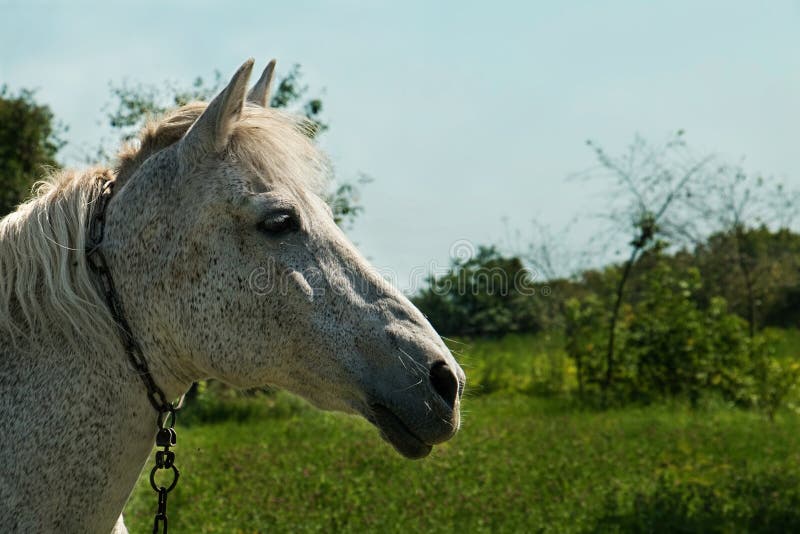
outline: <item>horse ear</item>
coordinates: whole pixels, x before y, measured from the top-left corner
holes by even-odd
[[[235,122],[240,118],[244,102],[246,87],[255,61],[251,57],[238,69],[225,89],[213,99],[206,109],[190,128],[180,142],[179,152],[193,158],[197,153],[221,153],[227,146]]]
[[[248,101],[264,107],[269,107],[270,91],[274,75],[276,60],[272,59],[268,64],[260,77],[248,94],[247,99]]]

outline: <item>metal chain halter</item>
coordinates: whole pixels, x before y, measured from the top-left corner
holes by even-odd
[[[113,194],[114,180],[103,176],[97,176],[100,183],[100,192],[96,199],[89,227],[86,256],[90,269],[97,275],[109,310],[117,326],[127,357],[146,387],[148,400],[157,412],[157,424],[159,429],[156,438],[156,446],[164,449],[156,452],[155,464],[150,473],[150,484],[158,496],[158,508],[154,519],[153,534],[158,534],[162,525],[164,534],[168,533],[167,508],[167,495],[175,488],[180,474],[174,463],[175,453],[169,449],[176,445],[176,433],[174,429],[177,408],[175,404],[168,402],[165,395],[155,382],[149,370],[140,345],[133,335],[129,324],[126,319],[120,297],[115,288],[110,270],[101,248],[105,233],[105,219],[107,206]],[[158,485],[155,479],[157,470],[172,470],[172,482],[167,485]]]

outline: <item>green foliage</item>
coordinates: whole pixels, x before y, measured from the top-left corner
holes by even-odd
[[[119,85],[110,84],[112,101],[106,105],[107,118],[111,127],[120,134],[121,140],[130,140],[136,136],[147,120],[163,113],[172,108],[179,107],[194,101],[210,101],[222,88],[224,81],[220,72],[216,70],[212,79],[208,81],[198,76],[189,87],[182,87],[170,81],[164,82],[163,86],[139,84],[132,85],[126,81]]]
[[[579,395],[583,398],[587,388],[596,388],[605,372],[606,327],[608,323],[607,313],[600,300],[596,295],[591,294],[582,299],[572,298],[567,301],[565,307],[565,346],[566,352],[575,363]]]
[[[308,86],[302,82],[301,68],[299,64],[294,64],[287,75],[278,83],[275,91],[271,98],[270,105],[275,108],[287,108],[302,101],[308,92]],[[321,115],[323,110],[323,103],[321,99],[317,98],[308,98],[302,104],[301,110],[304,116],[310,121],[311,127],[308,132],[311,137],[315,137],[324,132],[329,128],[328,124],[322,121]]]
[[[361,187],[371,182],[373,178],[363,173],[356,182],[345,182],[338,185],[328,196],[326,200],[331,208],[335,223],[346,229],[351,227],[356,218],[363,212],[364,208],[360,200],[361,191]]]
[[[667,396],[684,396],[697,399],[702,390],[745,405],[764,406],[764,393],[756,391],[757,376],[776,376],[757,371],[758,354],[770,351],[773,343],[787,343],[783,335],[766,339],[749,324],[748,302],[756,303],[757,323],[793,327],[800,325],[800,235],[785,230],[773,231],[763,228],[742,231],[738,238],[741,256],[747,260],[754,278],[750,295],[731,254],[732,236],[716,233],[694,250],[671,250],[665,242],[653,240],[632,265],[629,281],[615,326],[616,345],[612,383],[619,381],[607,395],[619,401],[648,401]],[[524,266],[516,257],[504,255],[494,248],[484,246],[477,255],[465,261],[455,261],[447,273],[429,279],[429,285],[412,299],[443,336],[498,336],[524,332],[564,332],[565,348],[576,368],[578,393],[597,398],[607,376],[608,327],[624,265],[611,265],[599,270],[586,270],[574,279],[547,280],[548,296],[541,295],[543,284],[524,279],[525,291],[493,292],[487,281],[512,279]]]
[[[762,337],[766,338],[773,350],[773,356],[782,361],[789,360],[796,361],[800,361],[800,330],[793,328],[785,328],[783,329],[770,327],[764,329],[761,333]]]
[[[0,217],[10,212],[30,194],[33,184],[41,178],[47,168],[57,167],[56,154],[65,144],[61,137],[65,131],[64,127],[57,124],[49,107],[36,103],[33,91],[22,89],[14,96],[4,84],[0,89]]]
[[[539,330],[541,326],[538,319],[536,289],[529,273],[519,258],[503,256],[495,247],[480,247],[475,255],[463,260],[455,259],[448,272],[440,276],[431,276],[428,280],[429,286],[412,299],[441,334],[449,336],[497,336],[513,332],[530,332]]]
[[[695,249],[694,260],[701,271],[705,286],[701,295],[705,301],[714,296],[723,296],[729,303],[733,312],[748,320],[752,317],[756,329],[764,324],[784,327],[800,324],[800,300],[794,298],[800,288],[800,235],[785,229],[773,231],[763,226],[751,229],[736,227],[728,231],[713,234]]]
[[[780,357],[778,348],[781,344],[782,335],[778,335],[775,331],[771,331],[757,337],[754,341],[754,346],[751,376],[750,401],[767,415],[773,421],[779,409],[785,406],[796,411],[800,410],[797,404],[797,387],[800,382],[800,361],[794,357]],[[798,350],[795,345],[793,351]]]
[[[669,257],[655,255],[647,258],[650,263],[640,278],[633,303],[624,308],[616,331],[620,341],[612,390],[606,391],[599,387],[606,373],[605,355],[607,308],[595,294],[569,300],[565,306],[565,349],[576,368],[577,387],[582,400],[593,402],[653,402],[669,398],[683,398],[695,405],[705,396],[716,396],[742,406],[757,407],[771,418],[784,406],[793,407],[800,371],[795,347],[783,340],[796,338],[792,331],[784,332],[772,331],[750,337],[747,323],[741,317],[728,312],[724,299],[714,296],[705,306],[701,305],[702,284],[699,270],[672,262]]]
[[[625,354],[624,383],[628,384],[635,398],[650,400],[654,397],[687,396],[695,403],[703,391],[719,391],[725,398],[736,400],[742,393],[741,376],[749,366],[747,330],[743,320],[727,312],[724,300],[715,297],[705,311],[698,307],[695,297],[701,285],[699,272],[693,268],[683,271],[677,271],[665,263],[661,263],[646,274],[644,296],[634,309],[624,347]]]

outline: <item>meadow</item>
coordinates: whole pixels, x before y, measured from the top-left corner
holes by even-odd
[[[541,335],[453,343],[472,384],[464,403],[463,431],[423,461],[405,461],[380,439],[376,430],[359,418],[318,411],[287,393],[195,398],[179,421],[177,459],[183,474],[169,501],[170,527],[176,532],[778,532],[800,531],[800,416],[786,408],[772,422],[755,410],[743,410],[711,398],[693,408],[681,401],[599,410],[580,405],[570,394],[575,373],[559,348],[560,339]],[[124,514],[131,532],[150,531],[156,500],[144,473]],[[798,333],[785,331],[784,357],[793,357]]]

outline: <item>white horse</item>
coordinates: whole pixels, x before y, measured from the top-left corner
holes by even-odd
[[[191,103],[146,126],[137,146],[121,151],[116,168],[57,173],[39,188],[36,196],[0,223],[0,532],[94,532],[125,531],[120,514],[153,447],[157,416],[140,373],[131,364],[118,319],[110,310],[97,274],[91,270],[85,252],[105,183],[113,182],[113,195],[104,211],[104,234],[101,245],[131,336],[141,349],[148,376],[169,400],[182,396],[195,380],[211,377],[239,387],[275,385],[297,393],[321,408],[361,414],[404,456],[418,458],[457,433],[464,374],[430,324],[408,299],[381,278],[340,231],[321,195],[328,172],[326,162],[304,132],[303,120],[267,107],[273,62],[246,96],[253,61],[248,60],[211,104]]]

